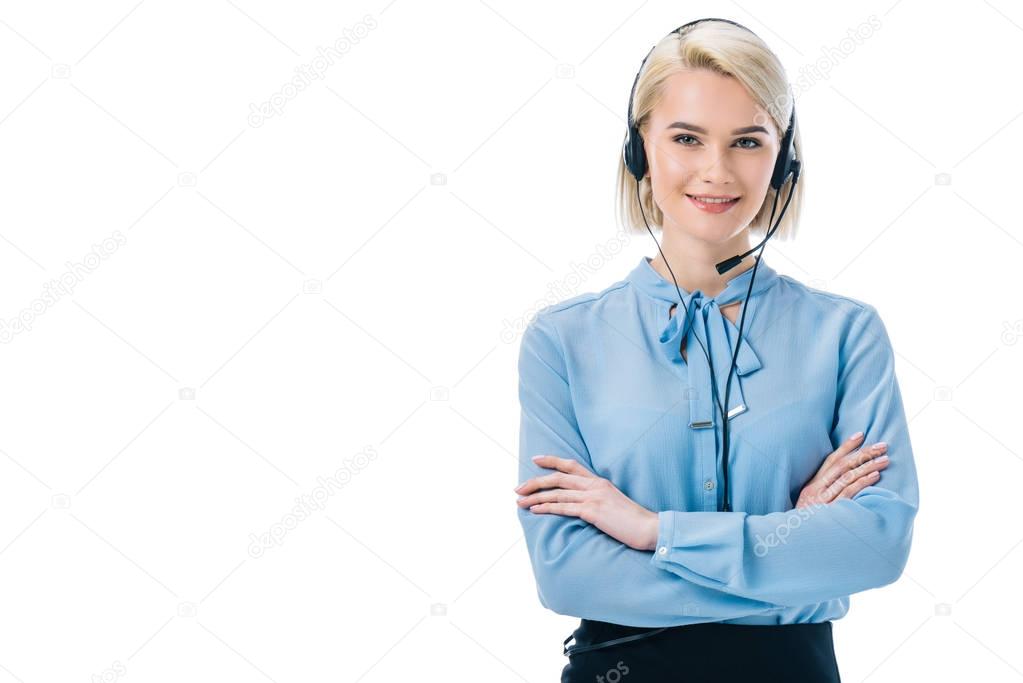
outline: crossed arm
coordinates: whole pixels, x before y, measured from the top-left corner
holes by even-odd
[[[520,508],[517,513],[524,529],[541,603],[556,612],[586,618],[643,626],[670,625],[710,619],[725,619],[820,602],[891,583],[901,574],[908,556],[918,499],[916,475],[901,396],[894,372],[894,357],[885,327],[873,306],[864,307],[842,348],[843,362],[832,436],[863,430],[867,441],[887,441],[891,458],[884,485],[867,483],[854,495],[792,511],[753,516],[743,512],[657,511],[655,535],[652,553],[643,542],[632,547],[581,518],[567,514],[540,514]],[[519,360],[521,417],[519,482],[545,473],[531,456],[554,453],[593,473],[589,455],[575,418],[560,341],[551,323],[541,316],[532,323],[523,337]]]

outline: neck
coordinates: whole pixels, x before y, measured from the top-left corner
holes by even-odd
[[[754,254],[748,255],[736,266],[722,274],[717,273],[716,264],[750,249],[749,232],[747,228],[725,243],[711,244],[694,238],[679,231],[662,231],[661,249],[671,268],[670,273],[659,253],[651,259],[651,266],[670,283],[677,281],[678,286],[689,293],[699,289],[706,297],[715,297],[725,289],[729,281],[755,265]]]

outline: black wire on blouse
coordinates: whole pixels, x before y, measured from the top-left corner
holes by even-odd
[[[752,249],[760,248],[761,253],[756,255],[748,289],[743,303],[738,334],[725,389],[724,406],[728,405],[731,379],[736,366],[738,351],[742,336],[748,301],[750,296],[762,253],[767,241],[778,228],[794,192],[795,182],[794,182],[777,221],[758,246]],[[722,443],[723,461],[723,507],[721,511],[730,511],[728,474],[729,424],[723,407],[717,396],[715,373],[708,354],[698,335],[694,334],[707,360],[712,380],[712,396],[722,417],[723,431]],[[683,298],[676,279],[664,254],[646,219],[640,199],[640,210],[647,228],[657,247],[671,275],[680,299],[686,311],[682,326],[683,331],[687,329],[690,311]],[[768,224],[773,220],[780,192],[775,198]],[[639,200],[639,186],[637,182],[637,199]]]

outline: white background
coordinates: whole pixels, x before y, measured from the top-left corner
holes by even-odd
[[[770,244],[764,256],[780,273],[877,306],[894,344],[922,493],[912,556],[899,583],[853,596],[850,615],[834,623],[837,652],[844,681],[964,680],[1013,681],[1023,677],[1017,622],[1021,607],[1023,444],[1019,431],[1023,314],[1018,266],[1023,253],[1018,164],[1023,152],[1023,91],[1015,85],[1023,41],[1023,10],[1009,2],[894,3],[438,2],[303,3],[132,0],[100,3],[5,3],[0,6],[0,379],[0,681],[553,681],[565,663],[561,643],[579,621],[541,608],[515,513],[518,331],[508,332],[617,232],[612,193],[629,89],[649,46],[678,25],[704,15],[730,18],[751,27],[780,55],[793,82],[874,15],[881,27],[839,58],[797,99],[808,201],[797,241]],[[642,233],[565,296],[608,286],[657,249]],[[302,91],[286,92],[286,83],[346,34],[357,39]],[[292,507],[338,475],[321,508],[285,530]],[[255,125],[250,109],[273,98],[280,107]],[[74,287],[45,304],[46,287],[63,279]],[[285,529],[261,554],[251,539]]]

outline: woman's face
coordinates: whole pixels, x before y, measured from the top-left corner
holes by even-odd
[[[744,230],[763,204],[780,144],[779,136],[769,115],[757,104],[737,80],[706,69],[696,69],[675,74],[666,81],[663,97],[651,114],[643,136],[654,199],[664,215],[664,232],[681,231],[696,239],[715,244],[726,242]],[[726,204],[701,204],[690,197],[715,196],[738,197],[736,202]]]

